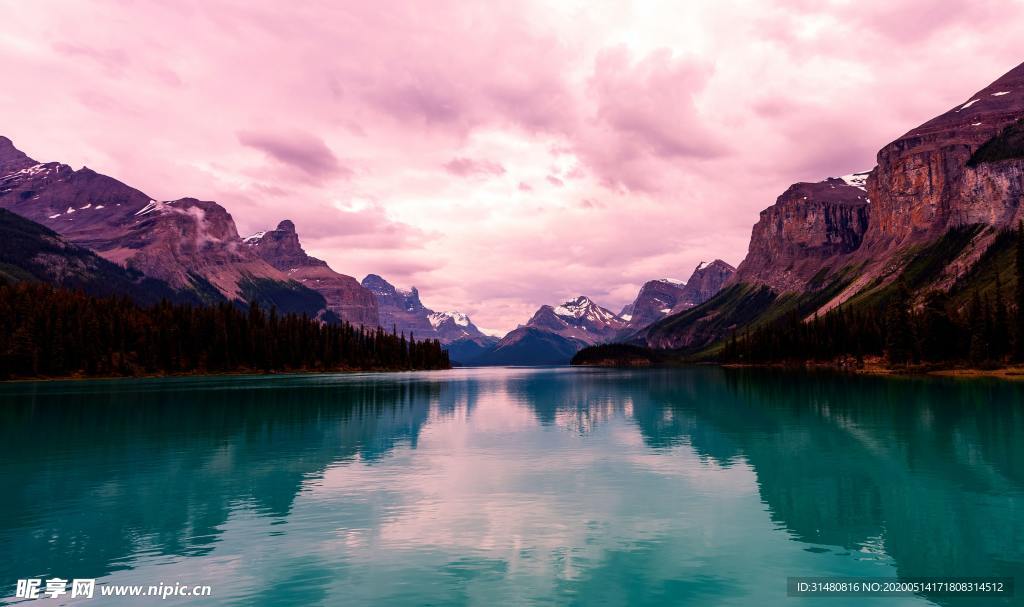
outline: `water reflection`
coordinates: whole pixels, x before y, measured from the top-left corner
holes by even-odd
[[[7,597],[18,577],[72,576],[122,581],[208,577],[222,582],[211,602],[402,604],[550,603],[555,604],[716,604],[730,600],[785,604],[786,575],[1024,575],[1024,389],[1014,384],[792,375],[706,368],[671,371],[459,370],[450,373],[347,377],[237,378],[7,385],[0,388],[0,478],[8,492],[0,508],[0,582]]]

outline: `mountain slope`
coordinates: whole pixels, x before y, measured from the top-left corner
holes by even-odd
[[[172,289],[167,284],[121,267],[100,257],[86,249],[70,243],[51,230],[8,211],[0,209],[0,279],[9,282],[36,281],[70,289],[81,290],[90,295],[101,297],[114,296],[126,296],[143,305],[157,303],[162,300],[183,303],[195,303],[194,299]]]
[[[8,138],[0,138],[0,206],[51,229],[73,243],[89,248],[108,260],[166,283],[175,290],[192,292],[199,299],[209,302],[232,300],[243,302],[279,303],[283,311],[318,312],[327,307],[322,296],[301,286],[262,260],[241,244],[232,216],[215,202],[187,198],[171,201],[158,201],[114,179],[86,168],[77,170],[60,163],[37,163],[15,148]]]
[[[487,365],[513,365],[517,366],[560,365],[567,364],[576,353],[588,344],[582,341],[545,330],[541,328],[529,326],[522,326],[505,335],[494,347],[477,358],[474,364]]]
[[[379,324],[379,315],[376,298],[354,278],[334,271],[324,261],[308,255],[302,248],[293,223],[289,220],[282,220],[276,229],[258,233],[243,240],[244,245],[265,261],[291,279],[321,294],[326,301],[327,308],[340,318],[354,325],[376,328]]]
[[[988,253],[1024,215],[1024,63],[952,109],[903,135],[878,151],[878,166],[869,173],[793,185],[763,212],[753,229],[748,255],[723,291],[696,309],[658,321],[637,337],[639,342],[652,347],[696,351],[713,346],[734,331],[763,326],[790,314],[808,320],[843,306],[848,312],[862,310],[866,315],[879,314],[901,288],[908,291],[910,305],[919,308],[933,295],[993,288],[975,275],[978,262],[1002,257]],[[949,305],[965,306],[962,295]]]

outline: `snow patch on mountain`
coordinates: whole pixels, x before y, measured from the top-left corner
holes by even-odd
[[[854,173],[840,177],[846,184],[866,191],[866,183],[870,171],[866,172]]]
[[[135,213],[135,216],[140,216],[149,214],[153,212],[158,212],[162,211],[164,207],[164,203],[154,200],[150,200],[148,204],[141,209]]]
[[[980,98],[976,98],[966,103],[957,110],[958,112],[969,108],[980,101],[982,100]]]
[[[461,327],[467,327],[471,324],[468,316],[467,315],[457,311],[444,311],[442,312],[434,312],[428,315],[428,319],[430,323],[435,329],[447,320],[450,319],[457,325]]]

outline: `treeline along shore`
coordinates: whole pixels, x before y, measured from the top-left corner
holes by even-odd
[[[425,370],[450,368],[448,355],[437,340],[420,340],[379,329],[369,330],[346,323],[328,323],[300,314],[280,314],[274,309],[266,310],[257,304],[244,307],[230,302],[209,306],[163,303],[144,307],[125,297],[95,297],[79,291],[28,281],[9,283],[0,280],[0,379],[132,376],[253,372],[326,372],[372,370]]]

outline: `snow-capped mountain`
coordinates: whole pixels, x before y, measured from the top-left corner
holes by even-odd
[[[510,332],[488,352],[482,354],[475,362],[479,364],[502,365],[542,365],[567,363],[575,353],[584,347],[613,340],[628,324],[626,320],[582,295],[556,306],[542,305],[527,323]]]
[[[460,327],[468,327],[471,323],[468,316],[458,311],[444,311],[442,312],[434,312],[428,315],[428,319],[432,326],[436,329],[441,325],[449,321]]]
[[[581,295],[557,306],[543,305],[526,324],[526,326],[543,330],[590,344],[600,343],[612,337],[627,325],[626,321],[612,312],[598,305],[585,296]]]

